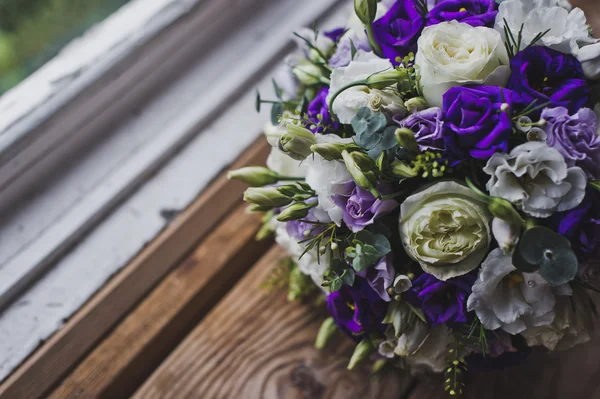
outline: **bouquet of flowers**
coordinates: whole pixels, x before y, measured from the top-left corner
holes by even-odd
[[[323,322],[316,344],[321,349],[338,328],[358,343],[348,368],[372,358],[376,367],[393,362],[412,368],[446,372],[446,391],[455,396],[463,391],[461,376],[468,366],[504,365],[523,357],[533,345],[559,351],[590,340],[595,306],[590,298],[600,250],[600,143],[599,128],[600,42],[593,39],[583,11],[562,0],[354,0],[354,14],[344,28],[324,32],[306,29],[297,33],[298,50],[287,59],[290,74],[274,84],[276,99],[267,101],[257,94],[257,108],[270,103],[272,119],[264,132],[273,149],[266,167],[248,167],[229,174],[251,185],[243,197],[255,212],[264,212],[262,237],[274,231],[277,242],[292,255],[285,265],[290,298],[300,298],[315,290],[322,293],[331,317]]]

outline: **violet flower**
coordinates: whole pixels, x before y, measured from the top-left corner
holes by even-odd
[[[495,0],[443,0],[427,13],[427,26],[434,25],[443,22],[455,20],[459,22],[468,24],[475,27],[482,26],[493,28],[495,24],[498,6]]]
[[[381,258],[375,266],[360,271],[356,274],[366,279],[373,290],[379,295],[381,299],[387,302],[391,302],[391,298],[387,290],[394,284],[395,272],[391,256],[387,256]]]
[[[308,128],[314,133],[322,133],[330,128],[335,130],[339,128],[339,123],[334,121],[332,116],[328,108],[327,98],[329,91],[329,87],[323,87],[317,94],[315,98],[311,101],[308,107],[307,115],[310,122]],[[321,119],[318,118],[319,114]]]
[[[371,287],[365,278],[357,276],[355,279],[354,286],[343,285],[339,291],[331,293],[327,298],[327,308],[339,328],[357,340],[365,334],[377,331],[383,333],[386,326],[382,323],[387,311],[387,305]]]
[[[589,108],[583,108],[571,117],[569,111],[563,107],[556,108],[547,108],[543,110],[541,117],[545,122],[543,129],[546,134],[546,141],[549,146],[558,150],[564,157],[569,167],[576,166],[581,167],[586,174],[588,178],[592,179],[600,177],[600,138],[598,135],[598,119],[595,113]]]
[[[344,188],[344,193],[334,195],[333,200],[334,204],[343,210],[343,221],[352,232],[357,232],[362,230],[367,226],[373,224],[377,218],[386,214],[398,207],[398,203],[394,200],[382,200],[375,197],[367,190],[361,188],[352,180],[345,183]]]
[[[442,281],[429,274],[425,273],[412,282],[412,287],[404,293],[405,300],[415,306],[421,308],[433,326],[444,324],[454,326],[465,323],[468,319],[466,307],[467,299],[471,293],[472,287],[476,279],[476,274],[472,273],[467,274],[454,278]]]
[[[434,107],[425,110],[416,112],[404,119],[398,118],[398,116],[393,117],[394,121],[401,127],[407,128],[413,131],[418,144],[421,151],[443,151],[445,147],[442,133],[443,123],[443,111],[439,108]]]

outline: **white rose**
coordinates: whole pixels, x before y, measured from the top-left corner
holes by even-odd
[[[307,172],[307,166],[303,163],[290,157],[276,148],[272,148],[266,162],[268,168],[278,173],[283,176],[300,177],[298,178],[305,177]]]
[[[368,107],[375,111],[382,110],[391,114],[399,114],[403,116],[406,111],[403,101],[400,97],[397,92],[390,89],[382,90],[371,89],[366,86],[358,86],[346,90],[337,97],[333,104],[333,111],[341,122],[349,125],[359,109],[363,107]],[[359,50],[354,59],[348,66],[340,68],[334,69],[331,75],[331,81],[329,94],[327,100],[328,103],[334,94],[348,84],[357,81],[363,80],[375,73],[394,69],[389,60],[380,58],[371,52],[365,52]]]
[[[551,48],[566,53],[572,53],[577,42],[584,41],[590,41],[586,18],[582,10],[578,8],[571,9],[565,8],[565,2],[560,0],[506,0],[500,4],[496,20],[495,28],[506,40],[504,32],[505,27],[509,29],[516,40],[523,25],[522,38],[520,50],[528,46],[538,34],[551,30],[536,44]]]
[[[515,204],[523,211],[534,217],[541,218],[549,217],[555,212],[566,211],[574,208],[581,203],[585,195],[587,180],[585,172],[579,167],[568,167],[562,155],[555,149],[542,142],[529,142],[514,148],[510,154],[496,153],[491,157],[483,171],[491,176],[486,187],[492,196],[503,198]]]
[[[315,153],[307,158],[304,162],[307,168],[306,177],[306,181],[317,194],[319,205],[314,210],[314,215],[319,221],[324,222],[332,221],[340,227],[343,215],[343,210],[335,205],[332,199],[335,194],[345,194],[344,183],[352,179],[343,161],[329,161]],[[327,135],[315,134],[317,144],[330,143],[340,143],[347,144],[352,143],[352,139],[343,139],[336,135],[331,134]]]
[[[418,48],[415,63],[418,68],[423,94],[430,105],[436,107],[441,107],[443,96],[450,88],[470,84],[490,84],[498,86],[503,86],[507,83],[510,72],[508,65],[509,61],[501,35],[494,30],[486,27],[473,27],[467,24],[452,21],[442,23],[425,28],[418,42]]]
[[[454,181],[444,181],[433,185],[408,197],[401,206],[400,223],[400,237],[407,254],[421,265],[423,270],[441,280],[445,280],[465,274],[477,268],[487,253],[491,240],[490,222],[491,216],[485,203],[470,189]]]

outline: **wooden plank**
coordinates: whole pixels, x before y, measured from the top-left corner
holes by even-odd
[[[266,293],[258,288],[284,253],[280,248],[274,248],[266,254],[226,297],[194,330],[137,392],[134,397],[139,399],[192,397],[197,398],[369,398],[399,398],[405,393],[412,379],[407,375],[394,372],[385,373],[377,378],[369,378],[366,369],[350,372],[345,369],[352,351],[351,340],[342,335],[325,350],[320,352],[314,349],[314,340],[321,322],[325,316],[322,310],[308,305],[288,302],[283,291]]]
[[[269,246],[271,242],[256,242],[253,237],[261,225],[258,215],[247,213],[245,204],[240,204],[185,261],[170,273],[131,314],[126,317],[116,328],[61,384],[50,397],[55,398],[78,397],[125,397],[135,390],[203,316],[217,303]]]
[[[600,3],[596,0],[569,0],[572,5],[580,8],[585,12],[587,19],[588,23],[592,26],[594,33],[595,38],[600,36]]]
[[[0,398],[35,398],[43,396],[77,365],[84,355],[100,341],[114,326],[121,319],[158,283],[194,246],[204,236],[238,203],[245,186],[237,181],[228,181],[224,173],[183,213],[176,218],[169,227],[96,295],[57,333],[0,386]],[[260,139],[252,145],[232,167],[236,168],[253,164],[263,163],[270,148],[264,139]]]

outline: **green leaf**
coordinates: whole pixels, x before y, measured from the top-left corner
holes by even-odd
[[[260,93],[257,89],[256,94],[255,105],[257,113],[258,112],[260,112],[261,106],[261,98]]]
[[[281,103],[274,103],[271,112],[271,122],[274,126],[279,124],[279,117],[283,114],[284,108],[283,104]]]
[[[363,107],[358,110],[356,115],[353,119],[351,123],[352,126],[357,135],[371,132],[375,132],[383,130],[387,124],[387,119],[383,114],[374,112],[368,107]]]
[[[513,265],[522,272],[532,272],[538,269],[546,258],[547,251],[563,249],[570,249],[570,242],[564,237],[545,227],[538,226],[527,230],[522,236],[516,250],[513,255]]]
[[[342,275],[341,280],[342,278],[343,283],[349,286],[353,286],[355,279],[355,273],[354,269],[346,269]]]
[[[374,242],[373,244],[379,253],[381,258],[391,252],[391,245],[389,241],[384,235],[380,234],[376,234],[374,237]]]
[[[351,60],[353,60],[354,59],[357,52],[357,50],[353,41],[351,40],[350,39],[351,53]]]
[[[282,94],[283,90],[280,88],[275,80],[276,79],[272,79],[272,83],[275,94],[277,98],[281,101],[282,101]]]
[[[357,252],[357,255],[354,259],[352,265],[355,271],[359,272],[375,264],[381,257],[378,250],[374,247],[368,244],[362,245],[358,244],[356,248]]]
[[[597,190],[600,191],[600,180],[592,180],[594,181],[590,181],[589,184],[590,185]]]
[[[548,250],[545,255],[540,267],[540,273],[542,277],[552,285],[561,285],[567,283],[575,278],[578,268],[578,261],[576,256],[570,248],[559,248],[561,249]]]
[[[338,278],[332,280],[330,286],[330,291],[332,292],[336,292],[340,290],[342,286],[342,280]]]

